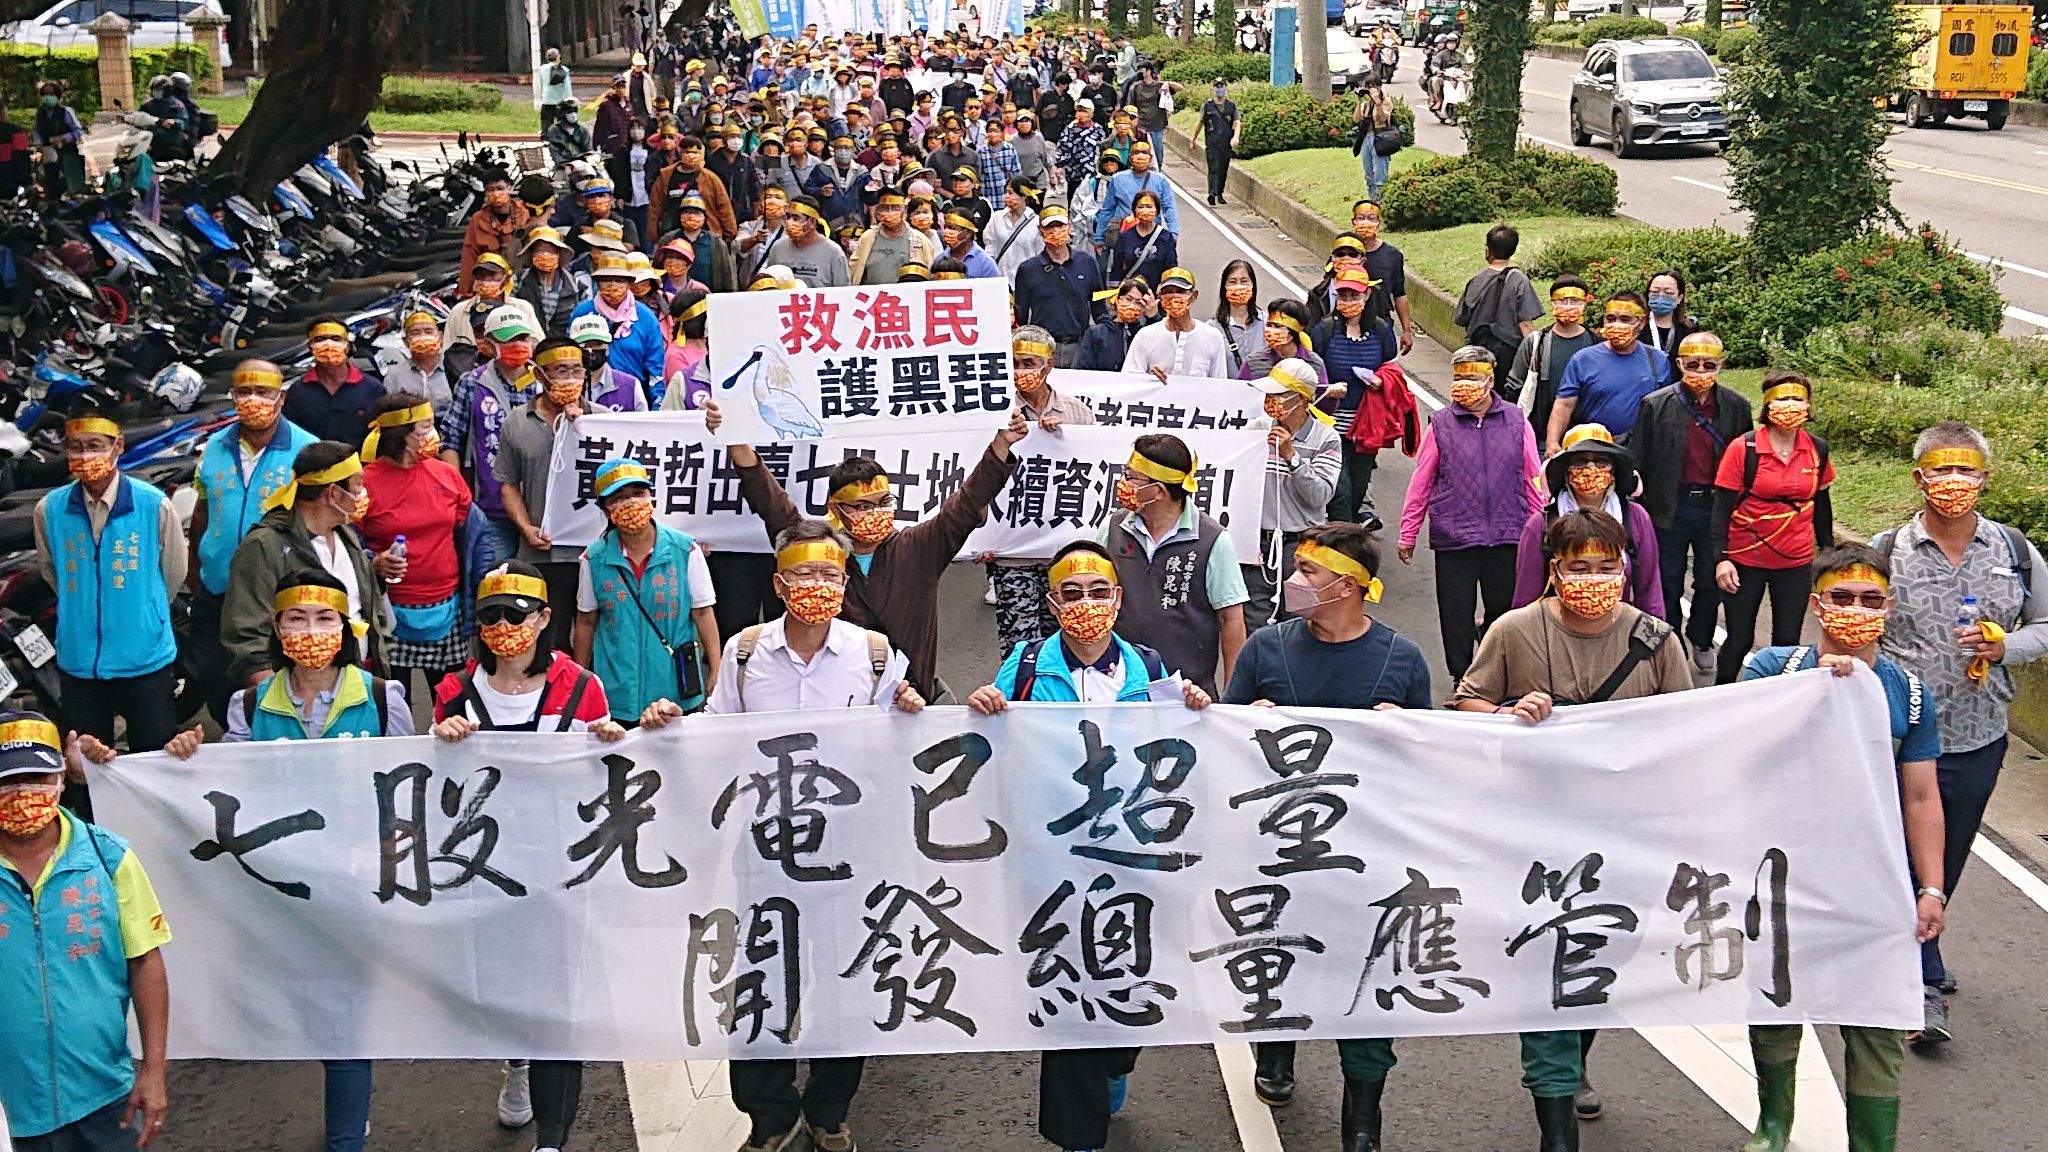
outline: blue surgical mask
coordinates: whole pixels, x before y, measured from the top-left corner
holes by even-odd
[[[1674,294],[1653,294],[1648,297],[1648,310],[1654,314],[1661,316],[1673,314],[1677,309],[1679,297]]]

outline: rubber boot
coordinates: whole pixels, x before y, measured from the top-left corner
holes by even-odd
[[[1255,1043],[1255,1092],[1260,1100],[1270,1106],[1281,1106],[1290,1102],[1295,1090],[1294,1062],[1295,1044],[1291,1041]]]
[[[1342,1152],[1379,1152],[1382,1115],[1381,1104],[1385,1081],[1355,1078],[1346,1076],[1342,1105]]]
[[[1900,1099],[1896,1097],[1871,1097],[1850,1095],[1846,1099],[1849,1152],[1896,1152]]]
[[[1756,1068],[1760,1113],[1753,1136],[1743,1145],[1742,1152],[1786,1152],[1794,1120],[1796,1063],[1777,1064],[1758,1064]]]
[[[1533,1097],[1540,1132],[1539,1152],[1579,1152],[1578,1123],[1573,1097]]]

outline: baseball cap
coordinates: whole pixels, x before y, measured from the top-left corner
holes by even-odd
[[[624,488],[637,484],[651,489],[651,478],[645,466],[637,461],[625,458],[611,458],[601,463],[596,470],[593,481],[597,497],[601,499],[609,496]]]
[[[522,309],[510,304],[493,309],[486,318],[485,332],[494,341],[504,342],[522,336],[539,336],[538,331]]]
[[[602,317],[592,313],[576,318],[568,327],[568,338],[578,344],[594,341],[610,344],[612,337],[609,323]]]

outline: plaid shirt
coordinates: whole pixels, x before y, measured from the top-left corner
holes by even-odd
[[[1000,201],[1000,190],[1007,187],[1009,181],[1021,175],[1021,164],[1014,147],[1007,140],[997,145],[982,144],[977,150],[979,175],[981,186],[989,195],[990,201]]]
[[[1064,172],[1069,183],[1077,182],[1096,172],[1096,166],[1108,131],[1099,123],[1084,125],[1073,123],[1067,126],[1058,141],[1056,162]]]
[[[495,361],[485,361],[453,383],[449,405],[436,419],[437,431],[444,447],[462,454],[468,443],[474,411],[474,399],[481,375],[487,371],[495,372]],[[510,399],[509,412],[529,403],[541,390],[538,372],[533,372],[528,377],[528,387],[521,389],[515,384],[508,384],[505,389]]]

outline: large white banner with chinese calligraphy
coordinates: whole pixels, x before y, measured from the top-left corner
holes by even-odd
[[[850,434],[992,431],[1004,425],[1013,406],[1008,285],[1001,279],[968,279],[914,284],[712,295],[707,330],[712,333],[711,392],[725,416],[718,438],[725,443],[767,444]]]
[[[1797,1021],[1917,1027],[1920,1011],[1914,917],[1883,696],[1872,674],[1811,673],[1632,702],[1566,708],[1541,725],[1462,713],[1024,704],[995,719],[948,708],[907,716],[871,708],[691,718],[607,747],[584,735],[481,734],[457,746],[420,738],[204,747],[192,761],[124,757],[91,781],[100,818],[139,852],[169,918],[174,1057],[628,1059],[923,1052]],[[105,925],[73,921],[82,947]]]
[[[576,421],[574,446],[564,445],[551,472],[544,528],[557,545],[585,545],[605,527],[591,488],[596,468],[605,459],[626,455],[646,463],[654,479],[657,516],[716,550],[766,552],[770,545],[762,520],[745,506],[738,471],[705,428],[701,413],[593,414]],[[969,538],[963,557],[987,551],[1014,558],[1046,558],[1070,540],[1096,532],[1113,506],[1114,485],[1142,428],[1074,425],[1050,433],[1035,427],[1014,448],[1019,468],[990,504],[986,523]],[[806,515],[824,517],[830,470],[843,459],[871,455],[888,469],[894,483],[899,525],[931,518],[963,485],[988,448],[989,437],[981,433],[938,432],[903,436],[878,435],[760,446],[759,453],[771,473]],[[1225,524],[1241,557],[1256,557],[1267,449],[1263,435],[1241,426],[1177,430],[1198,457],[1196,505]]]

